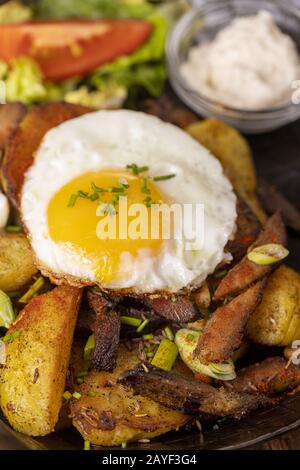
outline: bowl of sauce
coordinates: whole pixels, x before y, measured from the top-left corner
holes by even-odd
[[[202,3],[201,7],[193,8],[182,17],[171,32],[167,45],[167,56],[170,78],[173,87],[182,100],[200,115],[217,117],[227,122],[245,133],[261,133],[275,129],[300,118],[300,11],[281,2],[250,0],[211,0]]]

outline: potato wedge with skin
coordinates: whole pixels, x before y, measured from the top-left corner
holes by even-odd
[[[136,351],[130,351],[121,344],[119,348],[117,366],[113,373],[91,371],[82,385],[76,388],[81,395],[79,400],[71,399],[71,413],[73,424],[85,439],[96,445],[107,446],[117,446],[124,442],[135,441],[145,438],[150,439],[172,430],[177,429],[191,418],[177,411],[170,410],[145,397],[134,395],[133,391],[120,384],[109,385],[109,381],[115,382],[120,375],[127,370],[132,368],[140,362]],[[89,396],[91,394],[97,396]]]
[[[16,233],[10,233],[0,232],[0,289],[6,292],[18,290],[23,286],[30,282],[33,275],[37,273],[37,268],[34,263],[34,258],[28,239],[24,234]]]
[[[260,204],[256,195],[256,187],[257,189],[256,176],[251,151],[249,145],[242,135],[233,128],[221,121],[211,118],[191,125],[186,129],[188,133],[209,150],[218,158],[223,167],[224,171],[230,180],[235,190],[248,204],[262,223],[266,220],[266,216]]]
[[[272,273],[264,292],[262,301],[252,315],[247,325],[247,333],[251,340],[258,343],[270,346],[286,346],[296,339],[300,339],[300,275],[292,269],[286,266],[282,265]]]
[[[0,395],[1,409],[11,425],[14,429],[25,434],[35,436],[43,436],[52,432],[58,420],[66,379],[66,374],[69,362],[74,329],[82,293],[81,289],[62,285],[47,293],[34,298],[29,302],[20,314],[12,327],[8,330],[7,335],[12,335],[17,331],[19,336],[15,337],[11,342],[6,342],[6,364],[0,371]]]

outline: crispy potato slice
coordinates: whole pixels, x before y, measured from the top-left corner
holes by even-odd
[[[82,396],[79,400],[71,399],[71,415],[75,426],[85,439],[96,445],[107,446],[117,446],[123,442],[136,441],[143,438],[150,439],[174,429],[178,428],[191,418],[177,411],[170,410],[145,397],[138,396],[120,384],[109,386],[109,381],[114,382],[121,374],[137,365],[139,361],[136,351],[130,351],[124,346],[120,344],[116,370],[112,373],[93,371],[85,378],[85,382],[77,389]],[[91,392],[97,396],[88,396]]]
[[[70,286],[60,286],[47,293],[34,298],[25,307],[7,334],[12,340],[6,343],[6,362],[0,373],[0,398],[2,411],[14,429],[25,434],[35,436],[43,436],[53,431],[57,422],[62,402],[62,395],[64,391],[74,329],[81,298],[81,290]]]
[[[25,173],[34,160],[34,153],[37,149],[43,137],[48,130],[58,125],[67,120],[81,115],[91,111],[91,109],[78,105],[63,103],[53,103],[55,102],[41,105],[34,108],[24,117],[12,138],[6,148],[1,171],[2,185],[9,198],[16,208],[19,203],[19,197],[23,182]]]
[[[271,346],[284,346],[289,344],[296,339],[300,339],[300,275],[292,269],[286,266],[282,265],[272,273],[264,292],[262,301],[252,315],[247,325],[247,332],[249,337],[255,342]]]
[[[223,167],[235,190],[247,203],[262,223],[266,220],[266,216],[260,204],[256,195],[256,176],[251,151],[247,142],[240,133],[233,128],[223,122],[216,119],[207,119],[191,125],[186,129],[188,133],[213,153],[219,160]]]
[[[29,282],[34,274],[38,271],[34,263],[34,258],[28,239],[24,234],[16,233],[8,233],[2,232],[0,235],[0,289],[7,292],[17,290]]]

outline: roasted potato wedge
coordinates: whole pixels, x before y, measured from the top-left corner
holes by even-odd
[[[66,374],[70,358],[71,345],[81,297],[81,289],[62,285],[47,293],[34,298],[28,303],[6,335],[6,363],[0,371],[0,395],[1,409],[11,425],[17,431],[34,436],[43,436],[52,432],[58,420],[66,379]]]
[[[1,178],[3,187],[9,198],[16,208],[19,204],[19,197],[24,178],[24,174],[32,163],[34,158],[34,153],[37,149],[43,137],[48,130],[56,126],[69,119],[77,117],[92,110],[82,106],[64,103],[46,103],[30,110],[21,122],[6,148],[3,162],[1,170]]]
[[[116,446],[124,442],[135,441],[145,438],[150,439],[181,426],[190,418],[177,411],[170,410],[147,398],[136,395],[129,389],[120,384],[111,385],[123,372],[134,367],[139,361],[137,351],[130,351],[121,344],[119,348],[117,366],[113,373],[91,371],[83,384],[78,387],[78,392],[82,395],[79,400],[71,399],[71,415],[75,426],[85,439],[96,445],[107,446]]]
[[[247,325],[247,331],[248,335],[254,342],[264,344],[270,346],[286,346],[296,339],[300,339],[300,275],[292,269],[286,266],[282,265],[270,276],[268,283],[264,291],[262,302],[260,304],[252,315]]]
[[[208,149],[218,158],[237,193],[246,201],[262,223],[266,220],[266,216],[260,204],[256,195],[256,176],[251,151],[247,142],[240,133],[223,122],[212,118],[191,125],[186,129],[188,133]]]
[[[17,290],[29,282],[34,274],[36,274],[37,269],[34,263],[34,257],[29,243],[26,236],[24,234],[14,233],[8,233],[2,232],[0,235],[0,289],[7,292]]]

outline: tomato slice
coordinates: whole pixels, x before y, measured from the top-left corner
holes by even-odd
[[[34,21],[18,24],[5,24],[0,26],[0,59],[8,62],[20,56],[28,56],[35,60],[39,65],[45,78],[55,82],[74,77],[85,75],[103,64],[111,62],[120,56],[131,53],[145,42],[151,33],[152,29],[151,23],[140,20],[66,20],[62,21]]]

